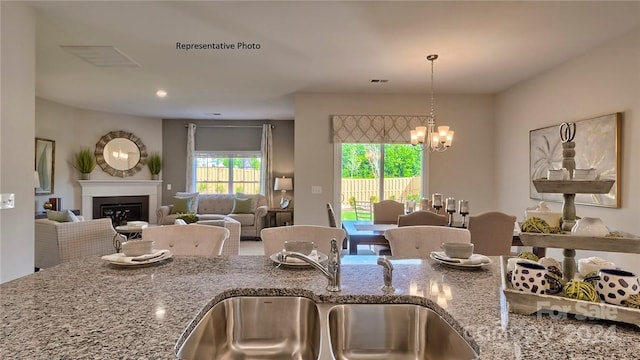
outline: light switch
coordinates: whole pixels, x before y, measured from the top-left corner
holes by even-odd
[[[322,194],[322,187],[320,186],[312,186],[311,192],[313,193],[311,194]]]
[[[9,209],[14,208],[15,204],[15,194],[13,193],[4,193],[0,194],[0,209]]]
[[[172,189],[172,185],[171,184],[167,184],[167,190],[171,190]]]

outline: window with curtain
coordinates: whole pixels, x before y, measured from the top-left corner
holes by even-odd
[[[196,151],[195,155],[196,175],[196,191],[203,193],[226,194],[240,193],[251,194],[257,194],[261,192],[260,181],[261,183],[262,156],[260,151],[240,151],[232,152],[210,151]]]
[[[424,149],[410,145],[410,129],[422,124],[426,124],[427,118],[423,116],[403,115],[334,115],[332,119],[333,141],[336,145],[335,150],[341,153],[336,159],[335,169],[340,173],[339,187],[341,204],[341,220],[370,219],[371,203],[389,199],[400,201],[412,200],[417,201],[421,197],[424,180]]]
[[[407,144],[341,143],[341,197],[343,201],[341,220],[363,220],[359,216],[368,216],[372,203],[389,199],[403,202],[407,200],[417,201],[420,199],[422,178],[422,148]]]

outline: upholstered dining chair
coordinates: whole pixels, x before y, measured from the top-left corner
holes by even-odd
[[[510,255],[513,237],[514,225],[516,221],[516,216],[509,215],[501,212],[491,211],[475,215],[469,217],[469,221],[468,228],[471,234],[471,241],[474,245],[474,252],[480,254],[491,256],[506,255]]]
[[[325,254],[329,254],[330,248],[330,243],[332,239],[337,239],[338,247],[340,249],[346,236],[345,230],[339,228],[311,225],[294,225],[288,226],[266,228],[261,231],[261,238],[263,242],[265,251],[265,255],[269,256],[283,250],[285,241],[311,241],[315,243],[317,251]]]
[[[229,230],[223,227],[195,224],[187,225],[170,225],[144,228],[142,232],[142,239],[147,240],[154,240],[154,249],[169,249],[173,255],[198,256],[212,257],[221,255],[224,243],[228,238],[230,233]]]
[[[433,212],[425,210],[419,210],[406,215],[402,215],[398,216],[398,227],[423,225],[444,226],[448,225],[448,220],[446,216],[437,214]]]
[[[394,258],[428,258],[432,251],[442,251],[441,244],[448,242],[455,242],[470,243],[471,239],[470,231],[466,229],[457,228],[442,226],[408,226],[389,229],[385,231],[385,237],[389,242],[391,248],[391,252]]]
[[[329,203],[326,204],[327,209],[329,225],[331,227],[337,227],[337,224],[336,220],[335,213],[331,204]]]
[[[373,204],[373,224],[397,224],[398,216],[404,214],[404,204],[401,203],[394,200],[384,200]]]

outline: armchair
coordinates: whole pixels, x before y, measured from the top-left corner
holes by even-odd
[[[58,222],[46,219],[39,219],[35,221],[35,267],[40,269],[51,267],[75,259],[91,255],[106,255],[114,252],[113,241],[115,236],[122,236],[115,231],[109,218],[98,219],[76,222]]]

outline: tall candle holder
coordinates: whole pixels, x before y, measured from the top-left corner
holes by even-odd
[[[463,219],[462,225],[462,229],[467,227],[466,222],[466,217],[469,213],[469,204],[467,200],[460,200],[458,205],[459,211]]]
[[[435,210],[436,208],[436,213],[438,214],[440,209],[443,207],[443,195],[438,193],[434,193],[433,195],[432,193],[432,205]]]
[[[453,215],[456,211],[456,205],[455,198],[449,197],[451,198],[447,198],[446,203],[446,211],[448,214],[448,226],[451,227],[453,226],[454,219]]]

